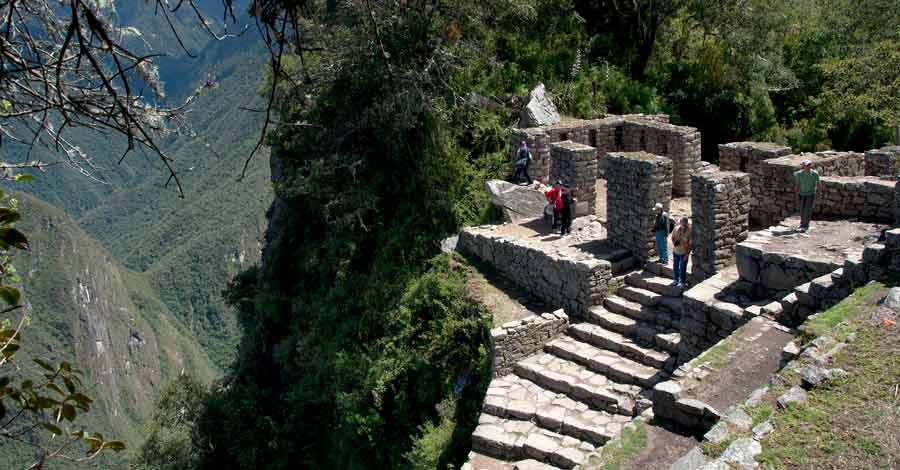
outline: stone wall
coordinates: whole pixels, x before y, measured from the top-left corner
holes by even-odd
[[[694,128],[674,125],[652,121],[638,120],[626,120],[623,132],[623,150],[627,152],[643,151],[657,155],[665,156],[671,159],[673,163],[672,191],[675,196],[689,196],[691,189],[691,176],[699,170],[701,158],[701,140],[699,131]]]
[[[735,304],[718,300],[717,295],[732,285],[731,275],[717,274],[686,291],[683,296],[683,309],[680,328],[679,364],[694,357],[728,336],[736,329],[753,317],[742,308]]]
[[[689,195],[691,189],[690,176],[700,170],[701,162],[700,134],[696,128],[672,125],[666,115],[624,115],[592,120],[575,120],[537,128],[513,129],[510,145],[510,161],[515,160],[515,153],[524,138],[531,147],[535,160],[530,168],[530,175],[535,179],[545,183],[551,181],[550,144],[567,140],[594,147],[599,164],[598,175],[605,176],[604,158],[608,152],[626,152],[643,151],[669,157],[674,161],[673,189],[676,195]]]
[[[870,150],[865,153],[865,175],[870,176],[884,176],[897,177],[900,173],[900,146],[890,146],[879,149]]]
[[[692,239],[693,243],[692,262],[694,279],[702,280],[712,276],[724,267],[734,264],[735,245],[747,238],[749,223],[750,197],[750,176],[746,173],[717,171],[692,176]]]
[[[794,172],[801,170],[803,160],[810,160],[814,162],[814,169],[822,176],[864,176],[864,154],[849,152],[833,152],[829,151],[812,154],[800,154],[771,159],[760,162],[753,168],[751,176],[751,222],[764,226],[775,225],[799,209],[799,205],[796,187],[793,176]]]
[[[574,247],[562,247],[555,251],[545,252],[528,241],[512,236],[505,236],[499,233],[495,225],[465,228],[460,234],[457,249],[466,254],[474,256],[488,263],[534,295],[550,305],[563,308],[568,314],[581,319],[591,306],[600,303],[610,290],[613,275],[610,262],[598,259],[593,255]]]
[[[606,157],[607,187],[607,217],[608,239],[619,247],[630,250],[635,257],[644,260],[649,259],[656,254],[655,240],[653,230],[655,220],[654,205],[660,202],[668,212],[672,189],[672,161],[667,158],[643,152],[609,153]]]
[[[873,177],[821,177],[814,206],[814,213],[819,215],[836,216],[847,218],[861,218],[888,221],[893,221],[895,213],[894,200],[895,181]]]
[[[762,161],[792,154],[791,148],[777,144],[768,142],[733,142],[735,143],[719,144],[718,148],[719,152],[719,168],[723,171],[738,171],[750,173],[757,164]]]
[[[544,345],[552,339],[562,334],[569,327],[568,317],[561,309],[553,313],[545,313],[541,315],[532,315],[520,320],[512,321],[491,330],[491,344],[492,372],[494,377],[500,377],[512,373],[514,365],[520,360],[542,350]]]
[[[814,258],[814,253],[807,255],[789,254],[770,250],[752,243],[744,243],[738,244],[736,252],[737,265],[741,281],[763,288],[757,289],[756,296],[772,295],[776,296],[792,290],[796,286],[832,272],[840,267],[842,262],[825,258]]]
[[[550,177],[551,181],[563,180],[572,186],[573,196],[578,200],[577,209],[578,215],[596,214],[596,181],[598,177],[597,168],[598,164],[596,156],[596,149],[592,147],[567,140],[562,142],[551,144],[551,162]]]

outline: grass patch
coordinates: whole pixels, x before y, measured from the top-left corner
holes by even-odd
[[[769,403],[763,403],[758,406],[754,408],[748,413],[752,419],[752,427],[755,427],[771,418],[774,413],[774,407]]]
[[[729,364],[732,359],[735,348],[735,343],[731,336],[725,340],[721,341],[703,353],[698,357],[691,361],[692,365],[706,364],[713,369],[717,369]]]
[[[713,459],[719,458],[733,442],[740,437],[737,433],[731,432],[725,440],[715,443],[708,441],[704,441],[702,444],[702,450],[705,455]]]
[[[856,331],[857,339],[837,355],[833,367],[842,367],[848,374],[810,392],[808,403],[775,414],[771,419],[776,430],[762,440],[763,452],[757,459],[765,468],[778,469],[821,468],[891,469],[900,468],[900,396],[895,395],[900,382],[900,328],[896,325],[887,327],[869,323],[866,313],[871,312],[884,289],[882,284],[871,284],[857,291],[847,304],[835,306],[824,318],[816,318],[816,331],[821,334],[828,332],[823,328],[848,320],[848,328]]]
[[[648,441],[648,433],[645,423],[641,421],[636,421],[634,427],[626,427],[622,432],[617,440],[611,442],[604,446],[598,460],[589,462],[584,465],[584,469],[597,470],[620,470],[629,468],[636,456],[646,448]]]
[[[886,288],[884,284],[879,282],[872,282],[859,289],[836,305],[812,318],[805,323],[803,336],[805,342],[822,335],[830,333],[837,325],[843,321],[852,319],[867,309],[860,307],[875,305],[881,297],[885,294]]]

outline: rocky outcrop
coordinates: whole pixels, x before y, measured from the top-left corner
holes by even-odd
[[[544,193],[533,186],[521,186],[501,180],[489,180],[484,183],[492,203],[503,212],[504,218],[507,222],[517,223],[524,220],[542,217],[544,208],[547,203]]]
[[[547,95],[544,83],[540,83],[530,92],[528,101],[520,115],[519,128],[525,128],[538,127],[546,125],[558,124],[561,120],[559,112],[554,104]]]

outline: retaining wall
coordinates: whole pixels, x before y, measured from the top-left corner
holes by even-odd
[[[574,247],[565,247],[553,252],[546,252],[517,237],[505,236],[497,232],[497,228],[492,226],[465,228],[460,234],[457,249],[466,254],[473,255],[493,266],[519,285],[527,289],[534,295],[550,305],[563,308],[565,312],[577,318],[582,318],[591,306],[600,303],[610,289],[610,283],[613,277],[610,263]]]
[[[552,339],[562,334],[569,326],[568,316],[561,309],[553,313],[545,313],[541,315],[532,315],[520,320],[512,321],[491,330],[492,373],[494,377],[500,377],[512,373],[516,363],[524,358],[542,350],[544,345]]]

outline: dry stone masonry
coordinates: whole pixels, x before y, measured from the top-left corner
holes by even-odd
[[[564,308],[566,312],[577,317],[583,316],[591,306],[602,300],[608,290],[612,275],[612,267],[610,262],[574,247],[560,247],[553,251],[549,251],[531,242],[516,237],[501,235],[493,225],[464,229],[460,234],[458,248],[461,252],[475,256],[498,269],[519,285],[528,289],[534,295],[551,305]]]
[[[710,277],[725,267],[734,264],[735,245],[747,238],[749,223],[750,193],[750,178],[748,174],[736,172],[711,172],[692,176],[692,238],[693,242],[692,265],[694,278],[700,280]]]
[[[807,160],[814,162],[814,169],[822,176],[864,176],[865,168],[863,154],[851,152],[835,152],[829,151],[812,154],[800,154],[771,159],[760,162],[753,168],[751,179],[751,221],[764,226],[776,224],[798,210],[798,198],[793,174],[802,168],[802,161]]]
[[[642,152],[610,153],[606,155],[607,186],[607,220],[610,240],[616,245],[631,251],[635,257],[646,260],[656,254],[653,226],[655,221],[654,204],[660,203],[668,210],[672,189],[672,161],[667,158]]]
[[[561,180],[571,185],[574,197],[578,200],[577,209],[577,215],[596,214],[596,192],[597,168],[596,149],[592,147],[567,140],[562,142],[551,144],[551,181]]]
[[[563,333],[569,327],[568,316],[561,309],[553,313],[545,313],[541,315],[532,315],[522,319],[506,323],[499,327],[491,330],[492,370],[495,377],[511,374],[515,363],[528,356],[540,351],[547,342]]]
[[[870,150],[865,153],[865,175],[870,176],[880,176],[897,177],[900,173],[900,146],[890,146],[879,149]]]
[[[894,200],[895,181],[873,177],[821,177],[817,192],[817,196],[814,207],[814,214],[832,216],[839,216],[845,218],[858,218],[888,221],[893,221],[895,215]]]
[[[735,143],[721,144],[718,146],[719,152],[719,168],[723,171],[738,171],[751,173],[756,165],[762,161],[792,154],[790,147],[768,142],[733,142]]]
[[[526,141],[532,149],[534,159],[530,173],[533,178],[546,183],[551,180],[551,156],[550,144],[567,140],[597,148],[596,156],[599,162],[598,175],[606,175],[603,160],[608,152],[631,152],[642,151],[668,157],[673,161],[673,189],[676,195],[689,195],[691,189],[690,176],[701,169],[700,134],[696,128],[672,125],[668,121],[668,115],[625,115],[592,120],[575,120],[540,127],[513,129],[510,145],[511,161],[522,140]]]

